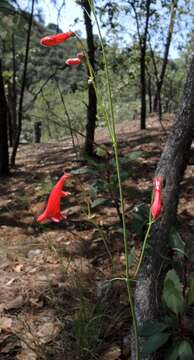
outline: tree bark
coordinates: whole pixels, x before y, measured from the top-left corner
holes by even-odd
[[[140,124],[140,128],[141,130],[146,129],[146,85],[145,66],[145,57],[146,51],[145,47],[141,49],[140,68],[140,74],[141,92],[141,111]]]
[[[91,156],[93,155],[94,147],[94,140],[96,123],[97,107],[97,100],[95,90],[93,85],[89,80],[88,82],[88,98],[87,115],[86,134],[84,151],[87,155]],[[93,35],[93,28],[91,18],[91,10],[90,5],[88,0],[85,0],[81,2],[84,9],[84,19],[87,37],[88,56],[91,66],[95,73],[95,49]],[[89,70],[88,73],[88,80],[90,76]]]
[[[138,327],[140,327],[147,321],[155,320],[159,315],[161,292],[161,288],[162,280],[160,279],[161,269],[164,264],[164,259],[168,252],[168,243],[167,241],[170,229],[175,222],[179,196],[180,185],[186,166],[188,162],[189,154],[194,132],[194,57],[193,57],[184,90],[184,93],[180,107],[170,133],[162,155],[157,168],[155,175],[163,178],[163,195],[164,209],[161,217],[154,224],[149,243],[149,248],[146,252],[140,272],[137,280],[135,294],[135,304]],[[163,359],[161,352],[145,356],[142,353],[141,360]],[[135,360],[136,356],[133,345],[134,343],[132,340],[132,354],[131,359]],[[143,342],[140,338],[140,346],[142,350]]]
[[[8,148],[7,119],[7,115],[8,115],[6,99],[5,95],[3,78],[2,74],[2,70],[1,59],[0,60],[0,176],[5,176],[9,174],[9,157]]]
[[[141,109],[140,114],[141,112],[140,121],[140,129],[143,129],[142,130],[146,128],[146,56],[147,44],[148,32],[150,16],[150,10],[151,0],[146,0],[145,5],[145,25],[144,29],[143,34],[141,34],[140,23],[139,15],[138,15],[135,2],[131,2],[131,5],[134,11],[136,24],[140,50],[140,82],[141,102]]]
[[[150,16],[150,10],[151,0],[147,0],[146,3],[146,13],[145,28],[142,40],[142,42],[140,38],[141,51],[140,66],[140,72],[141,92],[141,110],[140,129],[142,129],[142,130],[146,128],[146,55],[147,43],[148,31]]]
[[[30,46],[31,33],[33,18],[35,0],[32,0],[31,6],[31,10],[27,35],[26,46],[25,56],[23,73],[22,80],[20,96],[19,102],[18,117],[18,124],[16,134],[16,136],[14,140],[14,144],[12,153],[11,158],[11,165],[13,166],[15,165],[15,161],[17,150],[19,145],[20,137],[22,129],[23,111],[23,104],[25,87],[28,63],[28,58]]]
[[[156,94],[154,100],[154,111],[157,112],[158,110],[160,120],[162,120],[162,108],[161,93],[167,66],[170,47],[173,33],[176,16],[176,12],[178,3],[178,0],[172,0],[171,7],[170,19],[167,34],[166,42],[164,52],[163,61],[159,79],[157,82],[157,89]]]
[[[12,105],[11,112],[12,120],[12,124],[13,130],[12,128],[13,135],[13,139],[16,139],[17,120],[17,98],[16,79],[16,61],[15,42],[15,37],[13,33],[12,35],[12,64],[13,69],[12,84]]]
[[[151,76],[148,72],[147,70],[148,79],[148,83],[147,87],[148,89],[149,105],[149,113],[152,113],[153,109],[152,104],[152,85]]]

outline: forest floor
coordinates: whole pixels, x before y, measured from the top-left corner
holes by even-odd
[[[115,360],[128,358],[129,329],[131,320],[126,291],[124,283],[107,281],[124,274],[124,249],[119,217],[114,205],[117,188],[114,194],[106,190],[106,183],[113,175],[113,169],[110,165],[111,161],[112,147],[106,130],[97,129],[96,142],[104,145],[110,153],[110,158],[105,160],[101,159],[96,160],[97,164],[91,163],[76,158],[69,138],[59,141],[51,141],[47,144],[21,145],[17,157],[17,168],[12,171],[12,176],[1,181],[0,188],[0,360],[47,360],[51,359],[60,360],[90,359]],[[149,206],[154,172],[167,136],[154,116],[148,120],[148,128],[144,131],[138,131],[138,121],[120,123],[117,127],[121,158],[132,152],[142,151],[139,156],[123,162],[122,168],[129,244],[129,250],[143,239],[140,229],[134,230],[134,209],[143,204]],[[65,185],[65,190],[70,191],[71,195],[63,200],[63,213],[67,215],[67,219],[58,224],[50,222],[41,225],[36,222],[36,218],[42,211],[52,185],[66,171],[75,173]],[[194,174],[192,166],[188,166],[182,186],[178,220],[181,232],[187,237],[192,236],[194,229]],[[88,214],[88,205],[91,201],[91,187],[96,192],[98,180],[102,180],[98,197],[110,200],[103,205],[96,203]],[[169,128],[172,121],[172,116],[167,116],[163,124]],[[93,169],[93,175],[86,170]],[[103,180],[105,185],[103,191]]]

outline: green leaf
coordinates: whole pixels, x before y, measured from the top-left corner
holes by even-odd
[[[169,279],[173,284],[176,289],[180,291],[182,291],[182,286],[178,275],[174,269],[170,270],[169,270],[166,275],[164,282],[164,286],[168,281]]]
[[[192,348],[189,342],[185,340],[181,342],[178,348],[178,353],[180,360],[193,360],[194,358],[194,356]]]
[[[162,297],[168,308],[176,314],[181,314],[184,309],[184,299],[182,293],[174,287],[172,282],[169,280],[163,290],[163,294]]]
[[[124,181],[129,179],[129,172],[126,172],[122,171],[120,175],[121,181]]]
[[[173,328],[177,328],[178,325],[179,327],[179,323],[177,317],[175,315],[171,314],[171,316],[166,315],[165,317],[164,315],[163,321],[164,319],[164,323],[165,323],[169,326],[167,327]]]
[[[95,200],[91,203],[91,208],[94,208],[101,205],[105,204],[106,201],[107,203],[107,199],[103,198],[99,198]]]
[[[170,244],[173,250],[177,252],[177,254],[181,257],[185,256],[185,243],[182,239],[180,235],[177,230],[173,227],[172,226],[169,237]]]
[[[143,156],[144,154],[144,152],[142,151],[134,151],[132,152],[131,152],[124,157],[122,158],[120,158],[120,163],[123,164],[124,164],[132,160],[136,160],[138,158]]]
[[[107,155],[107,151],[104,149],[100,147],[97,147],[96,152],[97,155],[101,157],[105,157]]]
[[[194,289],[192,286],[189,290],[188,295],[188,305],[192,305],[194,302]]]
[[[96,199],[98,192],[98,187],[96,185],[92,184],[90,189],[90,193],[91,197],[93,200]]]
[[[171,334],[170,333],[166,333],[162,332],[161,333],[157,333],[147,338],[147,340],[144,345],[144,350],[143,348],[144,353],[152,353],[156,351],[167,342]]]
[[[189,254],[189,259],[190,261],[194,261],[194,253],[190,253],[192,254]]]
[[[176,314],[182,313],[182,312],[184,308],[184,300],[182,292],[182,285],[178,276],[178,275],[174,269],[173,269],[167,272],[164,282],[164,285],[162,297],[164,301],[171,311],[172,311]]]
[[[172,347],[168,352],[165,357],[165,360],[177,360],[178,356],[178,343]]]
[[[148,322],[144,324],[144,325],[140,330],[140,331],[139,335],[143,337],[149,337],[157,333],[161,333],[162,332],[168,328],[168,325],[164,323],[160,322]]]

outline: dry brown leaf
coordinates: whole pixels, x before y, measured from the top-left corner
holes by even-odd
[[[14,271],[18,273],[22,271],[21,270],[23,269],[23,264],[18,264],[14,269]]]
[[[113,346],[105,352],[104,353],[102,357],[102,360],[115,360],[119,359],[121,355],[121,351],[120,347],[116,346]]]
[[[32,351],[27,349],[28,350],[23,350],[21,353],[16,356],[16,359],[19,360],[37,360],[38,357],[35,352]]]
[[[7,317],[1,317],[0,320],[0,332],[4,330],[5,331],[9,331],[11,328],[13,322],[11,318]]]
[[[43,301],[39,300],[39,298],[30,298],[29,301],[32,305],[38,307],[38,308],[42,308],[44,304]]]
[[[51,322],[47,322],[46,324],[40,325],[38,330],[37,335],[39,339],[40,343],[44,344],[49,342],[53,340],[58,334],[60,330],[59,324],[58,324]]]
[[[7,310],[12,309],[16,309],[21,307],[24,303],[24,299],[22,295],[17,296],[14,300],[13,300],[9,302],[8,303],[5,307]]]
[[[6,307],[5,303],[1,303],[0,306],[0,313],[3,313]]]

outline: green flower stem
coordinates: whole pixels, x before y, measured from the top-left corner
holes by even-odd
[[[137,277],[138,273],[139,273],[140,267],[141,266],[145,251],[148,239],[150,234],[151,228],[153,224],[155,221],[151,219],[149,219],[148,227],[146,232],[143,244],[141,253],[139,261],[135,272],[134,277]]]
[[[139,343],[137,327],[137,323],[135,311],[132,297],[132,293],[130,285],[129,268],[129,263],[128,248],[126,228],[125,211],[124,200],[121,180],[120,167],[119,161],[118,144],[115,127],[115,123],[113,103],[112,99],[111,84],[108,68],[107,60],[101,32],[99,24],[95,10],[92,0],[88,0],[90,4],[91,9],[95,19],[99,34],[104,62],[107,82],[107,87],[109,102],[110,111],[110,115],[111,121],[109,118],[107,119],[109,132],[112,140],[114,150],[116,166],[118,182],[120,199],[121,207],[122,220],[123,230],[123,237],[125,253],[125,267],[128,298],[132,316],[135,342],[137,360],[140,360]]]

